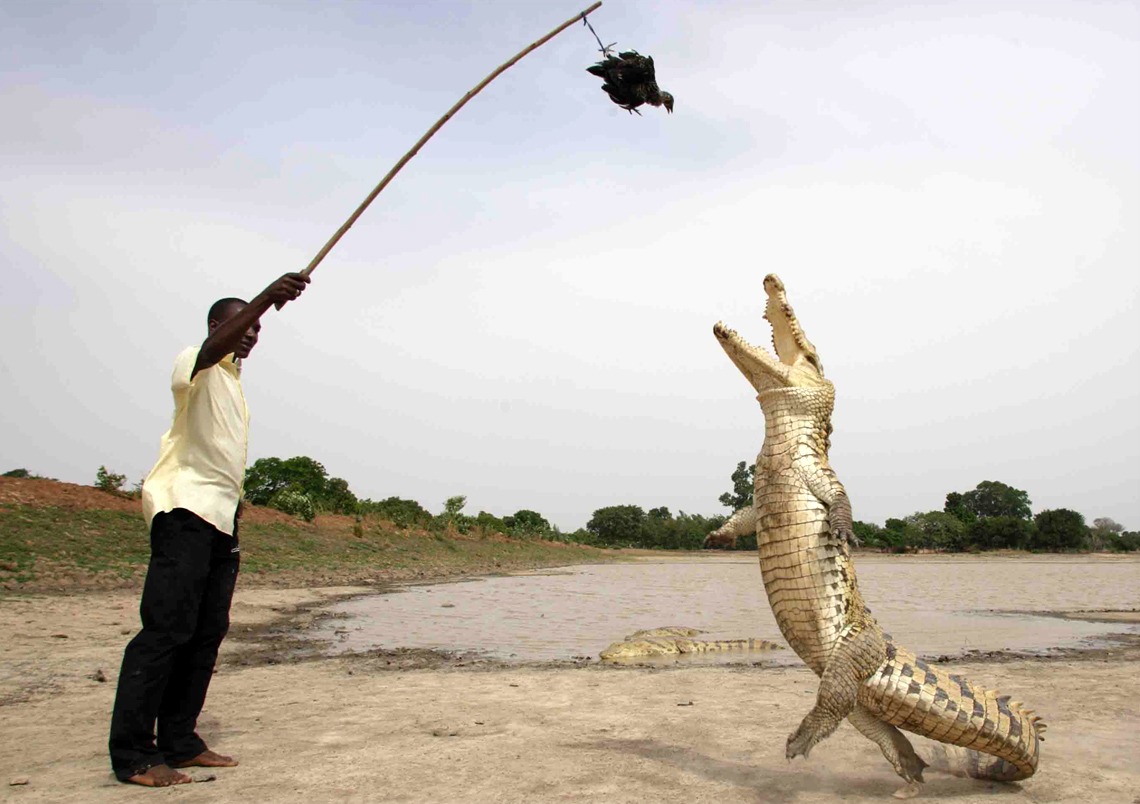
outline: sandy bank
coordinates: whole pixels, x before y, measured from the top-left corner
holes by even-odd
[[[280,625],[305,625],[313,605],[357,590],[342,588],[306,590],[258,589],[240,591],[234,607],[235,624],[200,725],[210,744],[240,756],[242,767],[219,772],[217,781],[157,792],[117,785],[110,775],[104,747],[118,661],[136,621],[136,595],[120,593],[4,600],[0,606],[0,797],[12,801],[119,801],[177,797],[185,801],[600,801],[776,802],[882,801],[897,787],[896,779],[875,748],[845,725],[804,763],[783,760],[783,740],[812,702],[816,679],[806,670],[759,669],[746,666],[663,670],[586,667],[507,667],[490,663],[456,664],[413,652],[285,662]],[[930,773],[924,798],[965,803],[990,800],[1132,802],[1140,793],[1140,710],[1134,680],[1140,650],[1126,646],[1095,655],[1052,660],[955,664],[956,671],[1025,699],[1048,719],[1050,728],[1039,775],[1019,785],[995,785]],[[26,785],[7,785],[24,776]]]

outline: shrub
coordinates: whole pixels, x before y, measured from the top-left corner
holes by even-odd
[[[521,536],[551,536],[552,528],[548,520],[537,512],[527,509],[520,509],[515,514],[503,518],[503,523],[510,531],[512,535]]]
[[[475,518],[465,515],[461,513],[466,504],[466,495],[456,495],[445,500],[443,513],[434,518],[432,525],[433,529],[444,530],[451,528],[462,534],[468,534],[475,522]]]
[[[960,519],[949,513],[938,511],[918,512],[906,518],[907,526],[906,533],[916,540],[910,544],[923,549],[943,551],[959,551],[964,549],[967,525]]]
[[[44,476],[29,472],[26,468],[17,468],[3,473],[0,477],[22,479],[49,480],[55,482],[60,482],[55,478]]]
[[[474,518],[473,524],[482,530],[485,534],[496,533],[501,533],[505,534],[509,532],[509,528],[504,519],[495,516],[485,511],[480,511]]]
[[[315,518],[315,512],[312,500],[303,492],[295,488],[287,488],[279,491],[269,500],[269,506],[283,512],[310,522]]]
[[[361,509],[363,513],[373,514],[389,521],[401,528],[406,528],[414,526],[425,526],[433,520],[431,513],[416,501],[393,496],[378,502],[367,500],[361,501]]]
[[[126,480],[126,475],[113,473],[107,470],[106,467],[101,465],[97,471],[95,486],[105,492],[118,495],[121,491],[122,486]]]

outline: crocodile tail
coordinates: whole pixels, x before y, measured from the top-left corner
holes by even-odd
[[[707,641],[678,638],[675,642],[680,653],[694,653],[724,651],[742,651],[765,650],[779,648],[776,644],[757,638],[714,640]]]
[[[1040,744],[1047,725],[1030,710],[1007,696],[972,684],[963,678],[926,663],[910,652],[889,643],[887,661],[864,684],[859,693],[859,702],[881,719],[901,729],[967,750],[963,751],[944,750],[935,752],[932,765],[939,769],[976,778],[1010,781],[1028,778],[1036,771]]]

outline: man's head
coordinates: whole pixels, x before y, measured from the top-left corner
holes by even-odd
[[[208,332],[212,333],[221,325],[246,307],[247,302],[241,299],[231,297],[218,300],[211,307],[208,313]],[[255,321],[246,332],[234,353],[235,358],[243,359],[247,357],[258,341],[258,336],[261,326],[259,321]]]

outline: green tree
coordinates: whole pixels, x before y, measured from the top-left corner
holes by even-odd
[[[327,471],[321,463],[306,456],[296,456],[285,460],[274,457],[258,459],[246,471],[245,476],[244,493],[247,500],[253,504],[266,505],[272,497],[282,490],[292,486],[312,498],[323,497],[328,479]]]
[[[917,549],[923,538],[921,533],[915,525],[905,519],[897,518],[888,518],[885,523],[882,535],[889,549],[894,552],[904,552],[908,549]]]
[[[977,515],[965,504],[964,495],[957,492],[950,492],[946,496],[943,512],[953,515],[961,521],[968,524],[976,521]]]
[[[887,548],[890,546],[884,537],[882,528],[873,523],[868,523],[857,520],[853,522],[853,531],[860,544],[868,548]]]
[[[18,468],[5,472],[1,477],[10,478],[30,478],[31,476],[30,472],[24,468]]]
[[[740,461],[731,476],[734,489],[721,495],[718,499],[720,503],[735,511],[743,507],[752,505],[753,501],[754,478],[755,474],[755,463],[749,465],[744,461]]]
[[[349,515],[356,514],[359,508],[359,502],[357,497],[349,488],[348,482],[341,478],[332,477],[326,481],[324,490],[318,499],[318,503],[321,509],[329,512]]]
[[[636,545],[647,548],[670,549],[677,549],[680,540],[679,533],[675,527],[672,515],[667,507],[657,507],[649,510],[643,519]]]
[[[913,534],[917,541],[911,545],[923,549],[946,551],[961,551],[965,547],[966,524],[956,517],[943,511],[917,512],[906,519],[909,526],[908,532]]]
[[[632,505],[620,505],[606,507],[595,510],[585,528],[596,537],[598,543],[609,546],[621,546],[634,545],[640,542],[642,526],[646,518],[644,510],[640,506]]]
[[[697,550],[701,548],[708,533],[720,526],[725,520],[724,516],[708,517],[697,514],[689,514],[683,511],[673,515],[667,507],[658,507],[649,510],[643,519],[638,540],[635,544],[642,547],[656,549],[687,550]]]
[[[976,519],[968,525],[967,542],[971,549],[981,550],[1026,549],[1030,543],[1034,526],[1031,521],[1009,516],[998,516]]]
[[[1120,534],[1119,539],[1114,548],[1123,551],[1131,552],[1140,551],[1140,531],[1125,531]]]
[[[676,549],[695,550],[701,549],[705,538],[709,533],[722,525],[728,518],[722,515],[716,515],[709,517],[697,514],[689,514],[681,510],[672,521],[672,527],[675,533]],[[740,543],[751,537],[755,549],[755,534],[753,533],[738,539],[737,548],[740,549]]]
[[[291,489],[305,495],[317,511],[352,515],[360,512],[359,501],[350,489],[347,481],[341,478],[330,478],[323,464],[307,456],[297,456],[284,460],[275,457],[258,459],[245,472],[244,495],[249,502],[259,505],[267,505],[282,490]]]
[[[444,504],[443,515],[450,517],[454,517],[458,516],[466,504],[466,495],[457,495],[448,498]]]
[[[1040,512],[1034,517],[1035,532],[1029,549],[1052,551],[1077,550],[1087,540],[1088,530],[1083,517],[1080,513],[1067,509],[1053,509]]]
[[[1009,516],[1021,519],[1029,519],[1032,515],[1031,502],[1027,492],[996,481],[982,481],[975,489],[961,495],[960,505],[978,517]]]

